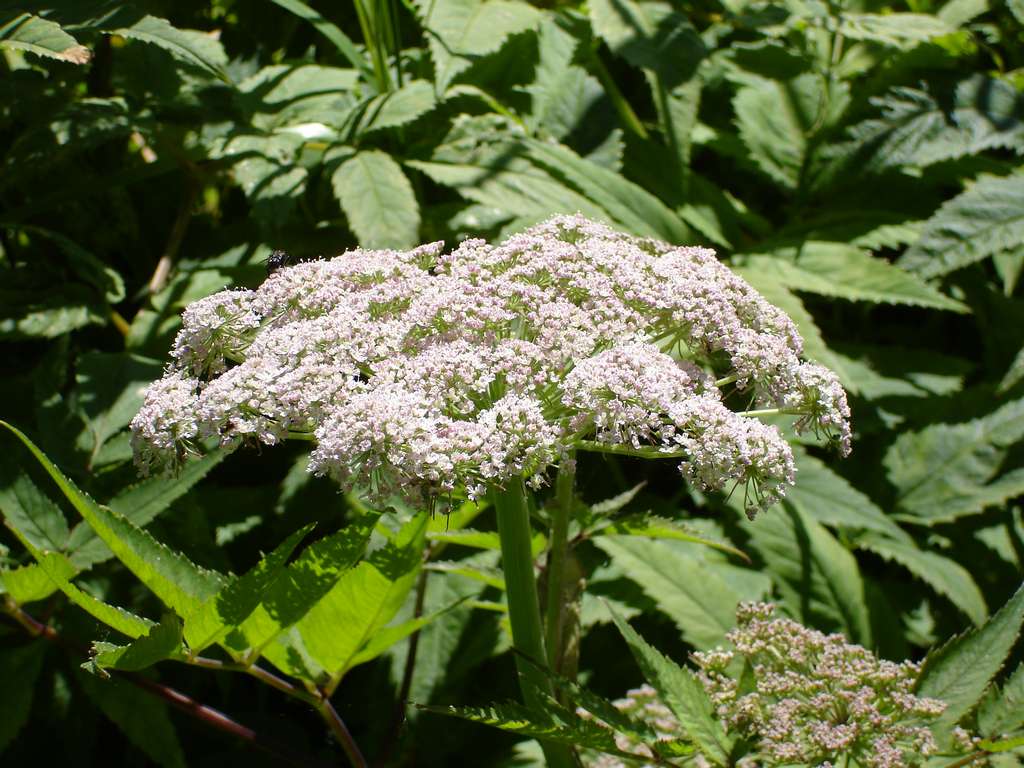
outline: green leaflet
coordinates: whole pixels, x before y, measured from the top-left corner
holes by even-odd
[[[434,64],[436,90],[442,95],[458,75],[470,66],[476,59],[499,50],[510,36],[536,27],[541,17],[540,12],[527,3],[508,0],[415,0],[414,4],[419,13]]]
[[[613,537],[601,536],[592,541],[610,556],[626,575],[638,584],[646,595],[668,616],[674,621],[687,641],[702,650],[722,644],[726,633],[735,625],[735,608],[740,601],[760,598],[762,594],[744,594],[718,574],[714,563],[689,553],[690,545],[674,542],[650,541],[618,536]]]
[[[667,539],[698,544],[736,556],[749,562],[747,555],[732,545],[700,535],[673,520],[648,513],[641,513],[619,518],[597,526],[590,531],[589,536],[628,536],[655,539]]]
[[[313,523],[298,529],[247,573],[229,582],[215,595],[208,598],[187,617],[184,629],[184,638],[193,654],[198,653],[211,644],[218,642],[232,630],[241,625],[262,601],[268,590],[281,575],[288,558],[301,541],[313,529]]]
[[[230,453],[226,449],[218,448],[198,459],[187,463],[175,478],[151,477],[124,489],[111,499],[108,505],[111,510],[122,515],[136,526],[143,527],[165,511],[222,461]],[[67,547],[71,561],[79,570],[85,570],[93,565],[113,557],[111,550],[87,523],[82,521],[72,529]]]
[[[34,547],[43,550],[59,551],[67,548],[70,534],[67,523],[60,509],[34,482],[30,477],[9,454],[3,453],[0,457],[0,510],[7,524]]]
[[[224,580],[220,574],[200,568],[181,555],[172,551],[152,538],[147,532],[133,525],[123,517],[99,505],[79,489],[21,432],[5,422],[0,421],[0,425],[13,432],[32,453],[62,491],[68,500],[129,570],[179,615],[187,616],[204,600],[217,592]]]
[[[1015,356],[1014,360],[999,385],[999,390],[1001,393],[1007,391],[1024,379],[1024,346],[1022,346]]]
[[[925,661],[915,691],[918,695],[938,698],[949,704],[946,710],[939,718],[934,729],[937,734],[944,733],[979,702],[990,682],[1002,666],[1008,654],[1014,645],[1024,621],[1024,585],[982,627],[970,630],[953,638],[944,645],[931,651]]]
[[[1021,664],[1009,677],[1002,686],[994,686],[989,690],[989,694],[983,699],[978,711],[978,727],[981,734],[994,738],[1024,726],[1024,664]]]
[[[850,300],[878,303],[905,304],[964,313],[969,312],[965,305],[944,295],[913,274],[909,274],[881,259],[872,257],[861,249],[838,243],[808,241],[795,248],[783,248],[770,255],[743,256],[741,264],[745,271],[758,271],[772,277],[790,289]]]
[[[92,57],[89,49],[79,44],[77,40],[61,28],[59,24],[28,13],[14,13],[5,19],[0,19],[0,49],[23,50],[37,55],[75,64],[87,64]]]
[[[934,424],[920,431],[901,434],[887,451],[884,461],[889,480],[897,490],[897,506],[905,518],[921,524],[930,525],[981,512],[987,506],[1000,504],[1024,490],[1024,469],[1015,469],[1000,475],[1002,464],[1011,446],[1024,436],[1024,398],[1009,403],[983,418],[959,424]]]
[[[311,64],[287,65],[279,64],[264,67],[238,84],[238,101],[246,113],[253,127],[264,131],[283,130],[290,127],[313,124],[319,125],[321,131],[326,131],[329,125],[340,129],[344,117],[356,103],[356,92],[359,82],[359,74],[357,70]]]
[[[619,749],[616,744],[613,731],[598,724],[592,720],[585,720],[551,702],[551,711],[538,712],[515,702],[507,702],[481,707],[446,706],[422,707],[425,711],[457,717],[525,736],[557,743],[588,748],[609,754],[629,758],[630,754]]]
[[[165,19],[148,15],[129,26],[106,31],[111,34],[155,45],[167,51],[178,61],[228,82],[225,68],[228,58],[220,42],[210,35],[195,30],[179,29],[173,26]]]
[[[467,528],[462,530],[442,531],[427,531],[427,537],[428,541],[446,544],[453,544],[478,549],[491,550],[495,551],[500,550],[500,540],[497,531],[481,531]],[[543,533],[535,532],[531,544],[534,556],[539,555],[547,544],[547,540]]]
[[[729,756],[732,744],[721,725],[713,716],[714,707],[698,680],[689,670],[676,664],[647,643],[626,621],[612,611],[612,618],[626,642],[645,678],[658,692],[663,701],[667,703],[697,747],[714,764],[724,766],[729,764]]]
[[[371,97],[353,109],[350,130],[352,137],[359,137],[377,130],[405,125],[412,123],[435,108],[437,101],[432,83],[425,80],[414,80],[404,84],[401,88]]]
[[[419,207],[411,185],[399,165],[389,154],[376,150],[359,152],[341,164],[332,176],[332,185],[336,196],[362,246],[368,248],[408,248],[417,244],[420,221]]]
[[[751,545],[763,558],[781,595],[792,613],[805,624],[830,626],[840,629],[851,641],[871,648],[871,628],[862,578],[855,557],[819,523],[790,503],[784,502],[745,527],[751,537]]]
[[[330,676],[327,690],[332,690],[371,642],[376,634],[397,614],[414,582],[422,563],[423,538],[426,526],[427,514],[421,513],[403,527],[393,540],[371,554],[354,568],[345,572],[330,591],[308,611],[295,627],[303,652]],[[267,655],[275,664],[288,670],[290,663],[286,642],[269,649]]]
[[[46,640],[37,639],[21,647],[7,648],[0,655],[0,677],[4,682],[0,689],[0,755],[29,719],[35,688],[47,646]]]
[[[238,632],[228,638],[228,646],[236,651],[248,650],[248,657],[255,659],[269,643],[299,620],[332,589],[340,577],[361,557],[378,518],[377,514],[366,514],[349,523],[345,528],[312,544],[303,551],[265,591],[260,602],[242,624]]]
[[[962,193],[944,203],[926,223],[920,239],[907,250],[899,262],[901,266],[926,278],[942,276],[997,253],[1021,245],[1024,241],[1024,174],[1017,173],[1006,177],[983,174]]]
[[[59,588],[38,563],[33,563],[10,570],[0,571],[0,584],[13,601],[18,604],[25,604],[47,598]],[[68,576],[74,575],[74,568],[69,566]]]
[[[135,671],[143,669],[165,659],[184,656],[182,644],[182,626],[180,620],[168,613],[159,624],[149,627],[147,634],[140,636],[128,645],[121,646],[103,642],[93,642],[93,657],[82,667],[91,670],[110,668],[125,671]]]
[[[970,572],[953,559],[932,551],[921,549],[911,540],[905,538],[895,539],[873,532],[866,532],[855,539],[855,546],[871,551],[885,559],[897,562],[930,586],[938,593],[946,597],[977,625],[982,624],[988,615],[988,609],[983,595]]]
[[[881,14],[844,12],[828,18],[827,27],[841,34],[849,40],[867,41],[902,49],[911,48],[919,44],[954,32],[955,28],[936,15],[913,13],[895,13]]]

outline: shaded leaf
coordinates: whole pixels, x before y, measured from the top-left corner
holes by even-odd
[[[411,185],[399,165],[389,154],[376,150],[359,152],[341,164],[332,176],[333,189],[348,219],[351,229],[358,237],[361,246],[368,248],[408,248],[417,244],[420,221],[419,207]]]
[[[315,29],[334,45],[355,67],[363,71],[367,78],[372,80],[373,76],[372,68],[365,56],[361,54],[350,38],[336,25],[327,20],[318,12],[300,0],[270,0],[275,4],[285,9],[313,25]]]
[[[46,648],[46,641],[38,639],[26,645],[13,648],[6,648],[0,655],[0,678],[5,682],[0,688],[0,754],[8,746],[28,720],[30,715],[36,682],[40,672]]]
[[[176,28],[163,18],[147,15],[130,26],[109,30],[110,34],[116,34],[126,38],[155,45],[167,51],[177,60],[224,80],[228,79],[224,69],[227,63],[227,56],[220,42],[211,35],[199,31]]]
[[[1024,726],[1024,664],[1018,666],[1002,686],[995,686],[982,702],[978,712],[978,728],[981,734],[990,737],[996,737]]]
[[[87,64],[91,58],[91,52],[63,29],[55,22],[27,13],[16,13],[10,18],[0,21],[0,49],[4,48],[27,51],[34,54],[75,64]]]
[[[130,644],[123,646],[102,642],[94,642],[92,657],[85,667],[103,669],[111,668],[126,671],[135,671],[143,669],[163,660],[183,655],[181,621],[168,613],[159,624],[149,627],[148,633],[139,637]]]
[[[0,510],[8,526],[13,528],[35,547],[42,550],[61,551],[67,546],[70,534],[67,523],[59,507],[41,490],[37,487],[27,472],[23,471],[15,460],[5,452],[0,457]]]

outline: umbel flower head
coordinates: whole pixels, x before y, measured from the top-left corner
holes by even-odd
[[[744,487],[750,514],[778,500],[795,478],[792,452],[778,430],[727,406],[719,386],[738,390],[744,407],[770,406],[801,415],[796,427],[829,434],[848,453],[850,437],[846,396],[832,371],[801,360],[801,339],[788,317],[717,260],[713,251],[627,236],[580,216],[557,216],[496,246],[470,239],[448,254],[438,242],[407,251],[353,250],[338,257],[279,268],[256,290],[226,290],[188,306],[164,377],[152,385],[132,426],[136,461],[143,471],[173,469],[211,435],[230,446],[246,440],[271,445],[290,436],[313,440],[309,469],[383,498],[396,493],[416,499],[465,490],[471,498],[518,475],[542,484],[547,470],[577,449],[618,449],[645,455],[678,457],[681,474],[704,489]]]
[[[936,743],[927,723],[945,711],[945,702],[912,694],[921,667],[917,663],[880,660],[863,647],[847,643],[842,634],[827,635],[804,627],[791,619],[773,617],[774,605],[762,603],[745,603],[737,610],[738,626],[727,635],[735,650],[716,650],[694,654],[700,678],[727,729],[750,740],[771,764],[805,764],[823,767],[846,764],[840,758],[855,757],[856,764],[878,768],[904,768],[923,764],[923,757],[936,751]],[[742,660],[747,670],[738,680],[730,671],[735,658]]]

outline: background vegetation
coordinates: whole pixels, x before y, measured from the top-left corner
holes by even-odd
[[[673,464],[594,456],[581,461],[575,557],[588,586],[580,610],[578,671],[591,689],[614,698],[642,680],[598,596],[674,658],[721,643],[738,599],[773,598],[785,613],[819,629],[838,631],[892,659],[911,658],[995,612],[1021,584],[1024,567],[1024,305],[1020,278],[1024,263],[1024,7],[1019,0],[713,2],[430,0],[136,2],[0,3],[0,416],[25,431],[76,484],[202,567],[242,574],[308,522],[320,537],[340,529],[360,502],[305,474],[301,447],[213,456],[176,481],[137,482],[126,429],[146,383],[158,377],[184,304],[228,285],[258,285],[272,248],[310,259],[355,247],[406,247],[425,241],[505,236],[558,212],[582,212],[636,234],[711,247],[799,324],[809,356],[835,369],[852,395],[854,456],[842,463],[805,440],[797,486],[786,503],[750,524],[724,498],[702,496],[681,483]],[[76,765],[275,765],[282,760],[169,709],[145,684],[157,680],[217,709],[294,752],[337,760],[335,748],[315,715],[246,677],[167,662],[110,682],[80,668],[90,642],[114,638],[61,591],[38,587],[27,547],[60,551],[85,592],[158,619],[162,608],[62,498],[22,445],[6,434],[0,456],[0,505],[10,530],[0,532],[4,597],[59,632],[60,643],[33,640],[14,620],[0,622],[0,747],[5,763],[75,760]],[[532,749],[479,725],[412,711],[402,724],[400,702],[480,704],[516,696],[493,537],[447,534],[441,518],[430,524],[427,566],[401,591],[397,619],[450,608],[421,632],[415,664],[406,673],[407,639],[345,675],[333,702],[370,760],[383,765],[510,765]],[[678,539],[683,527],[741,550],[747,558]],[[493,513],[484,509],[471,527],[493,532]],[[632,524],[598,530],[614,515]]]

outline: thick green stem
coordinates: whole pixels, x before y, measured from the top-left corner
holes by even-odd
[[[521,477],[508,480],[504,489],[492,489],[491,496],[497,515],[508,606],[520,686],[525,703],[530,707],[539,711],[544,709],[544,695],[553,696],[553,686],[545,673],[546,657],[531,545],[531,530],[525,489]],[[548,764],[552,768],[572,768],[574,761],[569,747],[540,741]]]
[[[556,501],[552,514],[552,523],[550,531],[550,549],[548,561],[547,586],[547,599],[545,619],[546,643],[549,669],[560,674],[563,640],[563,602],[565,590],[565,575],[568,546],[568,533],[573,501],[575,474],[575,464],[573,456],[559,468],[556,483]]]

